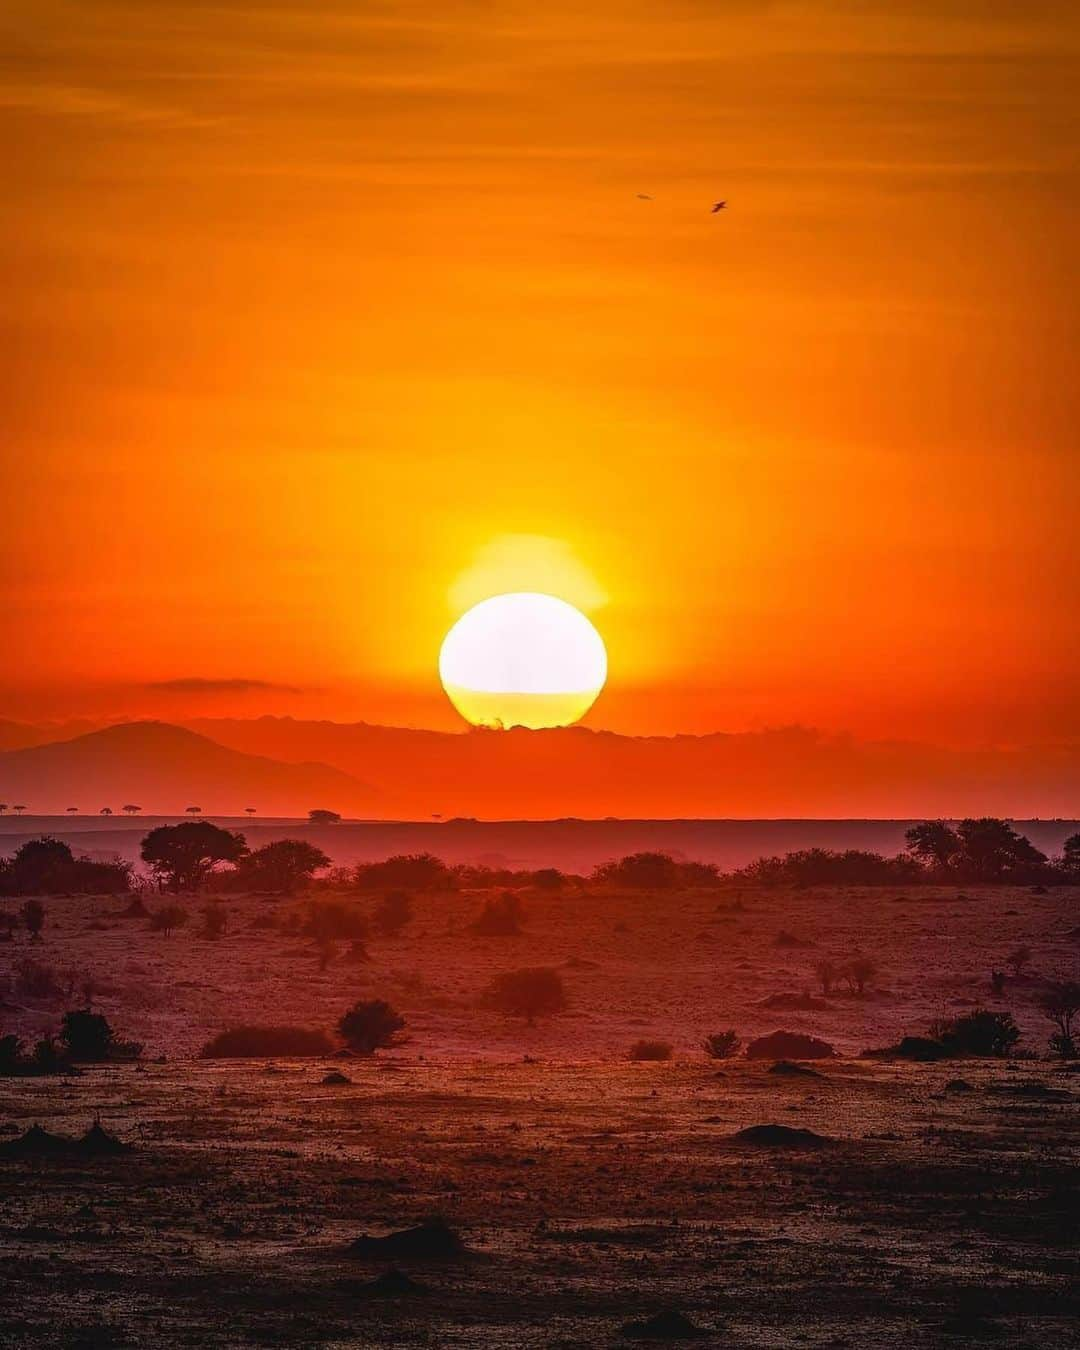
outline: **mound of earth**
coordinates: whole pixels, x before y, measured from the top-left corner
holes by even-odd
[[[346,1085],[351,1084],[353,1080],[343,1073],[339,1071],[331,1071],[320,1080],[323,1085]]]
[[[781,1060],[813,1060],[835,1057],[835,1048],[823,1040],[810,1036],[786,1031],[778,1031],[751,1042],[746,1049],[746,1058]]]
[[[821,1074],[805,1065],[786,1060],[780,1060],[771,1066],[768,1072],[775,1075],[821,1078]]]
[[[396,1298],[410,1296],[428,1292],[427,1286],[413,1279],[397,1267],[391,1267],[372,1281],[355,1289],[355,1293],[363,1297],[374,1298]]]
[[[944,1091],[954,1093],[966,1093],[974,1090],[973,1085],[965,1079],[960,1078],[956,1078],[948,1081],[945,1085]]]
[[[678,1340],[699,1339],[709,1334],[676,1310],[668,1310],[659,1313],[648,1319],[626,1323],[622,1328],[622,1335],[629,1339],[640,1340]]]
[[[828,1138],[808,1129],[790,1127],[778,1124],[761,1124],[742,1129],[733,1136],[736,1140],[762,1147],[783,1148],[820,1148],[831,1142]]]
[[[106,1131],[99,1122],[95,1122],[80,1138],[53,1134],[36,1124],[21,1135],[0,1145],[0,1157],[17,1158],[41,1158],[63,1156],[91,1157],[116,1155],[130,1151],[131,1145],[120,1140]]]
[[[447,1260],[459,1258],[466,1254],[466,1248],[459,1235],[441,1219],[435,1218],[409,1229],[399,1231],[380,1237],[361,1234],[349,1245],[349,1252],[354,1255],[373,1258],[397,1260]]]

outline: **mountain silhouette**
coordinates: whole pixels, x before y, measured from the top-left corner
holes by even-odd
[[[24,802],[33,814],[58,813],[74,802],[89,814],[107,805],[118,811],[124,803],[138,803],[146,813],[176,813],[196,804],[207,814],[241,814],[247,805],[254,805],[261,815],[302,814],[314,807],[327,807],[349,815],[370,814],[377,802],[377,794],[357,778],[337,768],[310,762],[282,763],[268,757],[229,748],[191,730],[163,722],[145,721],[119,724],[68,739],[0,753],[0,795],[7,803]]]

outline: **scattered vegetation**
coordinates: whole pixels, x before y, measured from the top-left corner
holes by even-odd
[[[926,1035],[904,1036],[897,1045],[863,1052],[866,1057],[906,1059],[917,1062],[929,1062],[950,1058],[979,1057],[1002,1057],[1008,1055],[1020,1038],[1021,1033],[1011,1013],[978,1009],[954,1019],[939,1019],[931,1024]]]
[[[371,1056],[376,1050],[393,1045],[396,1033],[405,1028],[405,1020],[387,1001],[377,999],[368,1001],[359,1001],[343,1014],[337,1026],[338,1032],[349,1048],[359,1054]]]
[[[72,1010],[64,1014],[59,1038],[67,1058],[72,1062],[104,1062],[112,1060],[137,1058],[142,1050],[141,1044],[117,1039],[105,1015],[86,1010]]]
[[[711,887],[720,884],[721,876],[719,869],[713,864],[697,862],[678,862],[669,855],[661,852],[644,851],[631,854],[598,866],[592,873],[592,882],[618,888],[648,890],[669,890],[692,887]]]
[[[132,888],[132,869],[128,863],[99,861],[84,856],[76,858],[66,842],[47,836],[25,841],[10,858],[0,859],[0,895],[39,896],[57,894],[121,894]]]

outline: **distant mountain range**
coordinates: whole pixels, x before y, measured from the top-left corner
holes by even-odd
[[[864,742],[803,729],[699,736],[633,737],[584,729],[445,732],[268,717],[257,719],[201,719],[178,726],[157,722],[126,723],[71,737],[69,729],[0,722],[0,746],[20,746],[0,753],[0,799],[41,814],[75,805],[88,812],[135,802],[151,813],[174,813],[196,804],[209,813],[239,814],[250,804],[262,815],[301,815],[320,805],[354,816],[424,819],[467,816],[491,819],[621,818],[895,818],[989,814],[1016,817],[1072,817],[1080,803],[1080,749],[1074,746],[962,751],[904,742]]]
[[[320,763],[287,763],[227,747],[188,729],[156,721],[120,724],[68,739],[0,753],[0,798],[10,806],[23,803],[36,814],[64,812],[71,804],[91,814],[108,805],[118,814],[124,804],[136,804],[149,814],[181,812],[193,804],[208,813],[240,814],[251,804],[263,814],[296,815],[315,807],[327,807],[357,816],[372,813],[378,794],[346,772]]]

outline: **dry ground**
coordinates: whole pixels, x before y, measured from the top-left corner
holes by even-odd
[[[524,936],[482,939],[467,933],[479,896],[418,898],[416,919],[402,937],[372,941],[370,965],[339,958],[320,973],[311,942],[249,927],[255,918],[298,902],[233,900],[230,936],[216,943],[197,936],[197,921],[165,940],[106,900],[52,900],[43,942],[3,944],[0,971],[27,955],[101,979],[100,1008],[165,1062],[88,1069],[76,1079],[0,1079],[0,1142],[36,1121],[65,1134],[84,1130],[95,1117],[136,1148],[121,1158],[0,1161],[0,1346],[71,1347],[219,1345],[497,1347],[629,1345],[622,1324],[676,1306],[707,1333],[694,1344],[729,1347],[931,1347],[989,1343],[1040,1350],[1077,1345],[1080,1079],[1046,1062],[897,1065],[841,1059],[819,1066],[820,1077],[781,1077],[745,1060],[711,1064],[699,1052],[700,1035],[730,1025],[746,1037],[784,1027],[825,1036],[847,1056],[979,1002],[1013,1009],[1034,1049],[1049,1030],[1031,1003],[1038,977],[1075,971],[1075,894],[1014,892],[888,891],[742,893],[743,912],[727,912],[732,895],[530,897]],[[408,1016],[409,1043],[374,1060],[205,1062],[189,1058],[214,1031],[240,1020],[330,1026],[350,1000],[387,996]],[[451,1264],[402,1263],[427,1292],[377,1300],[363,1287],[385,1267],[346,1254],[353,1236],[402,1228],[436,1211],[460,1231],[473,1255]],[[531,1029],[474,1005],[493,973],[531,963],[559,966],[573,1002],[569,1013]],[[760,1006],[767,996],[810,986],[813,960],[862,948],[881,964],[880,986],[869,998],[833,997],[825,1009],[795,1013]],[[765,1121],[810,1128],[834,1141],[811,1152],[762,1150],[732,1140],[735,1130]],[[29,1036],[55,1026],[60,1009],[4,992],[3,1028]],[[1033,976],[990,1001],[986,975],[1018,944],[1031,946]],[[679,1058],[668,1064],[628,1064],[626,1046],[641,1035],[672,1040]],[[812,946],[775,947],[781,929]],[[323,1085],[328,1069],[342,1070],[351,1082]]]

